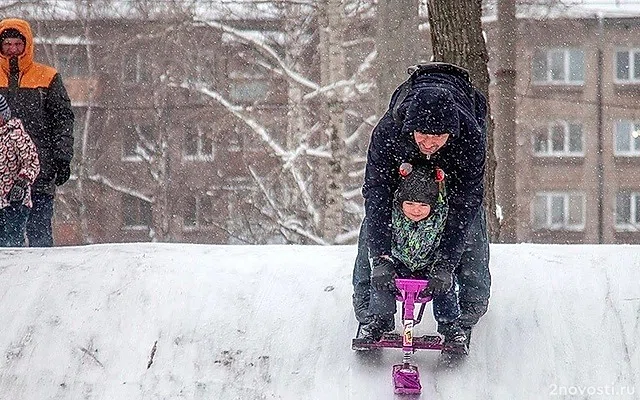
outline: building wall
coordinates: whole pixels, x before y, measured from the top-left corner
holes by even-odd
[[[603,187],[602,238],[603,243],[640,242],[640,234],[615,232],[615,203],[618,190],[624,188],[638,190],[640,181],[638,157],[614,157],[614,142],[615,122],[621,118],[638,118],[639,111],[637,106],[640,92],[637,85],[622,85],[614,83],[615,65],[614,53],[617,48],[627,46],[638,46],[637,40],[639,28],[636,21],[632,27],[613,20],[598,27],[598,20],[580,20],[520,21],[517,63],[518,78],[517,87],[518,99],[517,116],[518,142],[517,153],[518,239],[522,241],[564,243],[598,243],[600,239],[598,217],[598,201],[599,181]],[[533,203],[536,192],[563,192],[575,191],[585,193],[585,212],[584,229],[576,231],[536,229],[532,224]],[[584,85],[541,85],[533,82],[532,67],[534,52],[540,47],[581,49],[584,53]],[[575,121],[582,124],[584,156],[539,157],[533,154],[533,127],[555,120]],[[600,44],[602,51],[602,159],[598,158],[598,48]],[[599,163],[602,163],[603,177],[599,177]]]
[[[605,108],[604,119],[605,132],[604,139],[604,154],[605,164],[604,185],[605,189],[604,216],[605,229],[604,233],[605,243],[640,243],[640,233],[616,231],[615,226],[615,214],[616,192],[628,189],[640,192],[640,156],[624,157],[614,155],[614,133],[616,121],[620,119],[640,120],[640,84],[625,84],[617,83],[612,79],[615,75],[615,51],[621,48],[640,48],[640,20],[636,19],[624,20],[613,20],[610,24],[604,23],[606,36],[603,42],[604,64],[604,75],[607,79],[603,88]]]

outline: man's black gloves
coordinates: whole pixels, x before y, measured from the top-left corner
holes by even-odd
[[[377,256],[372,261],[371,285],[374,289],[379,290],[394,291],[396,290],[395,279],[397,276],[393,260],[387,256]]]
[[[56,172],[55,185],[60,186],[67,182],[70,177],[71,172],[69,163],[64,161],[56,161]]]
[[[443,269],[435,268],[429,278],[429,283],[427,288],[427,292],[433,296],[437,296],[442,295],[449,291],[453,284],[453,280],[452,273],[448,271]]]
[[[22,202],[26,196],[29,184],[26,180],[22,179],[17,179],[14,184],[10,191],[9,191],[7,200],[11,203],[16,202]]]

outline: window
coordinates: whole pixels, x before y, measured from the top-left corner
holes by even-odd
[[[230,71],[229,75],[230,81],[229,94],[232,101],[243,103],[252,103],[262,101],[267,97],[270,87],[268,79],[267,81],[268,71],[256,63],[247,63],[242,60],[237,64],[238,60],[229,59],[227,68]]]
[[[540,84],[565,84],[580,85],[584,83],[584,51],[576,49],[548,49],[546,50],[537,50],[534,54],[532,68],[533,82]]]
[[[147,125],[136,124],[123,134],[122,161],[140,161],[150,159],[154,146],[154,141],[153,126]]]
[[[127,194],[123,194],[122,200],[123,204],[122,209],[124,226],[128,228],[148,228],[151,224],[151,203],[140,198]]]
[[[56,53],[56,67],[63,76],[72,77],[85,77],[89,75],[88,60],[85,46],[58,45],[55,47]]]
[[[183,227],[192,229],[209,227],[213,225],[213,204],[211,196],[192,196],[186,198],[185,202],[183,222]]]
[[[184,137],[183,152],[183,159],[188,160],[205,161],[209,161],[213,160],[214,148],[211,129],[203,125],[199,125],[196,127],[188,127]]]
[[[622,192],[617,193],[616,200],[616,230],[621,231],[636,231],[640,230],[640,192],[620,191]]]
[[[563,121],[558,121],[549,124],[547,127],[540,128],[534,132],[534,153],[538,156],[583,156],[583,141],[582,124],[570,123]]]
[[[141,83],[151,82],[150,61],[145,55],[144,51],[140,50],[139,51],[130,53],[124,53],[122,61],[122,78],[124,82]]]
[[[615,79],[617,82],[628,83],[640,83],[640,49],[625,49],[616,51],[615,63],[616,65],[616,75]]]
[[[566,230],[579,231],[584,229],[584,207],[585,199],[583,194],[579,193],[536,193],[533,208],[533,224],[535,229]]]
[[[231,82],[230,87],[230,96],[233,101],[246,103],[255,102],[263,100],[267,97],[269,86],[268,82],[257,80],[248,80],[246,81],[239,81]]]
[[[625,120],[621,120],[616,123],[615,132],[615,150],[614,154],[618,156],[640,156],[640,122]]]

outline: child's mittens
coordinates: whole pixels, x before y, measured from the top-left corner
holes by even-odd
[[[17,179],[9,192],[8,197],[8,201],[11,203],[18,202],[22,202],[26,196],[29,184],[26,180],[22,179]]]

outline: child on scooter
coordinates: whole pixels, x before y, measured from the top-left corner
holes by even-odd
[[[395,284],[395,277],[429,279],[433,271],[433,267],[439,260],[438,248],[449,208],[446,193],[444,172],[430,164],[413,165],[408,163],[403,163],[399,170],[401,181],[394,195],[394,203],[392,213],[392,255],[386,259],[386,263],[374,265],[371,276],[371,297],[369,309],[373,315],[372,321],[361,326],[361,336],[378,342],[384,333],[394,330],[394,315],[396,311]],[[443,294],[433,296],[434,317],[438,323],[438,332],[444,336],[444,348],[458,352],[465,352],[466,336],[464,331],[457,321],[460,313],[455,281],[451,288]]]

